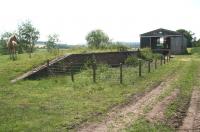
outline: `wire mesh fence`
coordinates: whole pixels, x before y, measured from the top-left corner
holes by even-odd
[[[170,61],[168,59],[161,57],[160,59],[156,59],[146,60],[138,59],[138,60],[137,64],[133,65],[124,64],[120,63],[121,64],[99,64],[95,62],[95,61],[89,64],[83,64],[79,63],[67,62],[58,63],[51,65],[47,62],[48,74],[51,76],[61,75],[65,75],[67,79],[72,80],[70,81],[75,82],[81,80],[92,82],[97,83],[95,82],[104,83],[108,82],[111,83],[118,83],[123,84],[121,83],[128,84],[134,84],[134,82],[138,77],[143,76],[151,72],[153,72],[158,68],[163,65]]]

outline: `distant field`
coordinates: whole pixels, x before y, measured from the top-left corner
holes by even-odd
[[[197,72],[198,66],[200,64],[199,55],[199,50],[193,50],[194,54],[190,56],[187,55],[183,56],[177,56],[169,63],[163,66],[159,66],[157,70],[142,77],[135,77],[135,84],[120,84],[107,81],[105,83],[101,82],[93,83],[90,78],[84,77],[91,72],[86,70],[76,74],[75,77],[77,79],[73,84],[69,76],[65,75],[61,76],[44,78],[39,80],[26,80],[20,81],[15,84],[11,84],[10,80],[24,72],[44,62],[48,59],[51,59],[58,55],[50,54],[43,50],[35,52],[30,60],[27,54],[18,55],[18,61],[10,61],[8,56],[4,55],[0,55],[0,109],[0,131],[65,131],[73,129],[80,124],[88,120],[93,121],[101,120],[107,111],[114,106],[127,102],[132,95],[142,93],[156,85],[175,72],[182,75],[181,80],[189,81],[186,86],[191,87],[187,90],[184,82],[178,81],[177,85],[183,86],[183,90],[186,90],[181,97],[189,99],[192,85],[187,78],[188,75],[192,80],[196,77],[192,75]],[[59,54],[60,55],[67,53],[80,53],[91,52],[84,48],[76,50],[78,49],[61,50]],[[143,127],[142,124],[148,126],[150,125],[143,120],[139,120],[137,124],[133,123],[132,127],[126,129],[127,131],[131,130],[136,125],[138,128]],[[166,112],[170,117],[176,109],[173,109],[169,106],[169,112]],[[189,74],[183,74],[185,70]],[[191,61],[182,61],[185,59]]]

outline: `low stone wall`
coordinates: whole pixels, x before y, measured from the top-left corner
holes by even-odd
[[[123,63],[126,59],[127,57],[131,55],[136,56],[138,55],[138,51],[128,51],[124,52],[107,52],[97,53],[79,54],[72,54],[67,56],[60,60],[56,62],[51,64],[51,61],[49,67],[49,68],[54,67],[56,65],[62,64],[66,65],[70,65],[70,63],[75,64],[83,64],[89,60],[91,60],[95,59],[96,61],[96,63],[102,63],[111,65],[111,66],[116,64]],[[32,78],[38,78],[43,76],[47,76],[48,74],[48,70],[47,65],[46,67],[28,76],[27,78],[31,79]]]

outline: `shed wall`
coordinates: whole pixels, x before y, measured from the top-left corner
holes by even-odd
[[[181,54],[185,53],[186,49],[186,46],[187,42],[186,42],[184,37],[182,36],[180,37],[171,37],[171,53],[174,54]]]
[[[150,47],[150,38],[146,37],[141,37],[140,40],[140,48],[143,48]]]

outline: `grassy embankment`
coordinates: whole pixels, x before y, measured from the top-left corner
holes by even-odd
[[[54,56],[47,53],[40,52],[33,55],[32,59],[28,59],[28,55],[20,55],[17,61],[9,61],[8,56],[0,56],[1,63],[0,64],[0,72],[1,76],[0,81],[0,131],[53,131],[57,130],[61,131],[65,131],[86,120],[97,120],[95,115],[104,115],[112,106],[125,103],[131,95],[142,93],[156,85],[170,75],[182,67],[182,63],[177,59],[175,59],[169,63],[161,67],[159,66],[157,70],[142,77],[135,77],[134,84],[126,84],[118,85],[120,84],[107,81],[103,83],[97,82],[96,84],[92,83],[91,78],[85,75],[90,75],[90,72],[84,71],[74,76],[78,79],[73,83],[72,83],[68,76],[49,77],[38,80],[27,80],[18,82],[15,84],[10,84],[9,81],[16,76],[29,69],[43,62],[48,58]],[[126,71],[127,74],[131,72],[130,71]]]

